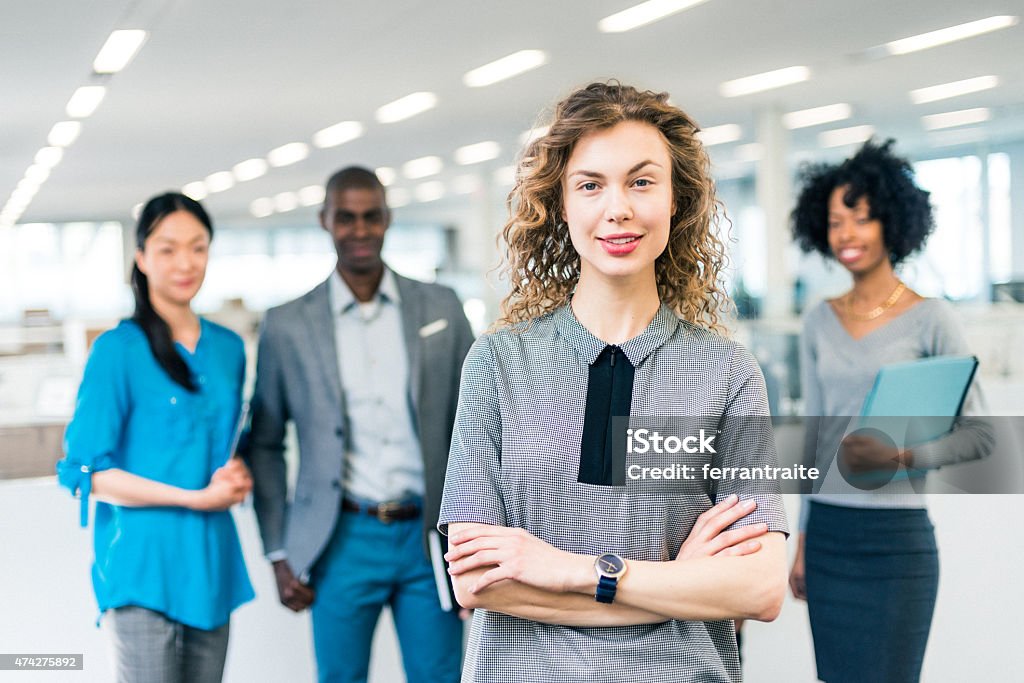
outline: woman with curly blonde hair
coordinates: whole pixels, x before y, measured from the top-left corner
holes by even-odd
[[[504,234],[511,291],[503,303],[501,326],[475,342],[465,363],[439,526],[450,537],[449,568],[460,604],[476,610],[463,677],[464,681],[740,680],[733,619],[772,620],[778,614],[785,586],[784,513],[778,491],[749,480],[698,480],[672,475],[671,458],[627,445],[651,435],[645,430],[626,430],[622,418],[658,415],[702,426],[699,459],[715,467],[772,466],[777,462],[769,434],[738,418],[768,415],[764,381],[750,353],[717,332],[725,300],[718,278],[725,256],[715,232],[721,213],[696,123],[662,95],[618,84],[593,83],[558,103],[548,132],[528,146],[520,162]]]

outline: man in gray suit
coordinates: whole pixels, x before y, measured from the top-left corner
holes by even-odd
[[[254,480],[254,502],[266,557],[272,562],[281,602],[295,612],[311,607],[318,674],[321,681],[366,681],[373,632],[382,606],[391,606],[409,683],[457,681],[460,675],[462,628],[443,562],[444,542],[436,530],[463,360],[474,338],[459,301],[452,289],[405,278],[393,273],[380,258],[390,216],[384,187],[371,170],[350,166],[329,178],[319,220],[334,242],[338,266],[327,280],[300,298],[267,311],[260,338],[248,457]],[[293,421],[298,439],[299,463],[293,498],[289,501],[284,448],[286,424]]]

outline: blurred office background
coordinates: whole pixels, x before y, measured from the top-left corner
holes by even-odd
[[[41,0],[0,5],[0,322],[0,651],[85,652],[87,671],[75,680],[106,680],[110,673],[88,581],[91,534],[77,529],[74,504],[47,477],[52,472],[90,342],[132,309],[127,274],[134,247],[134,214],[151,194],[175,188],[203,201],[216,223],[211,261],[196,308],[244,335],[253,351],[257,324],[265,308],[292,299],[326,278],[334,252],[316,217],[326,176],[349,163],[377,169],[395,213],[384,256],[399,273],[454,285],[477,332],[493,321],[505,288],[494,268],[516,158],[525,140],[541,131],[552,104],[579,84],[611,78],[668,93],[700,122],[729,218],[732,266],[727,276],[739,313],[731,328],[763,364],[775,415],[800,414],[800,392],[795,348],[801,310],[848,287],[843,269],[800,254],[789,239],[788,220],[800,164],[843,159],[868,137],[894,137],[932,197],[938,225],[926,249],[900,272],[919,293],[953,301],[975,354],[992,414],[1024,415],[1024,75],[1024,1],[939,4],[922,0],[648,2],[632,10],[632,0],[505,3],[409,0],[357,2],[236,0]],[[932,502],[944,566],[938,608],[924,672],[928,681],[1004,678],[1008,661],[1024,671],[1013,617],[1024,605],[1024,589],[1008,579],[1024,556],[1024,539],[1012,522],[1023,511],[1020,497],[944,497]],[[249,508],[237,513],[259,600],[237,612],[227,680],[306,680],[312,669],[308,622],[278,607]],[[814,680],[804,606],[790,600],[779,623],[748,628],[749,681]],[[402,680],[391,630],[382,629],[373,673],[376,683]]]

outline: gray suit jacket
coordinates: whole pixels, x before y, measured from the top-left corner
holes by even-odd
[[[246,457],[254,478],[254,502],[265,554],[284,549],[295,575],[306,576],[324,549],[332,533],[341,504],[345,445],[345,405],[340,380],[327,280],[298,299],[266,311],[258,348],[256,384],[252,401],[252,418]],[[425,463],[424,532],[436,528],[458,398],[462,364],[474,337],[457,296],[452,289],[396,276],[404,338],[409,362],[409,396]],[[293,421],[298,438],[299,464],[293,500],[288,501],[284,445],[287,422]]]

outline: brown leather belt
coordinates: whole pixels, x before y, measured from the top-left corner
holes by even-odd
[[[389,523],[393,521],[404,521],[418,518],[421,514],[421,507],[415,503],[403,503],[395,501],[391,501],[370,505],[360,504],[348,498],[343,498],[341,507],[343,511],[363,513],[375,517],[383,523]]]

